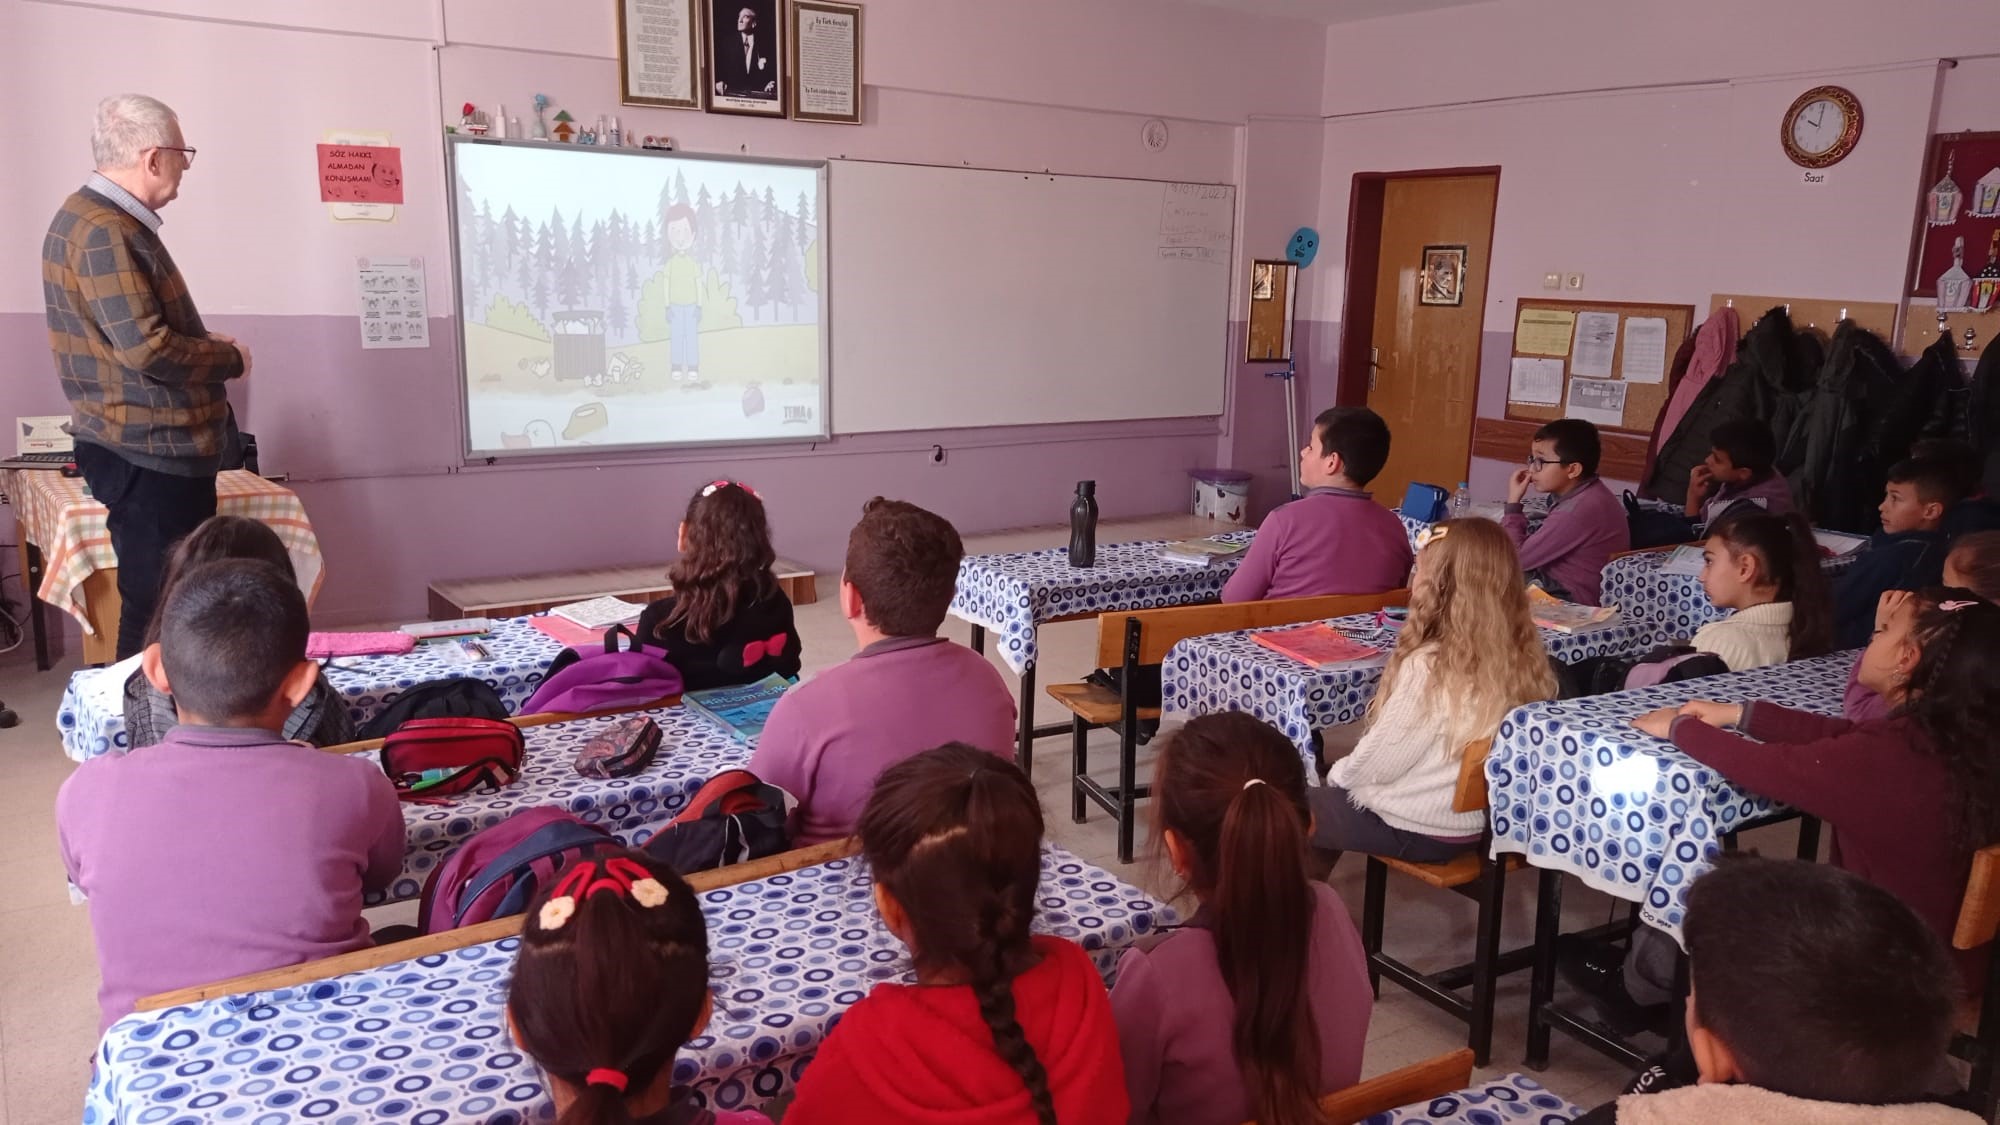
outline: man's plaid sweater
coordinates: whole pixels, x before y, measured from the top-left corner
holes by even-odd
[[[157,234],[105,197],[86,188],[71,194],[53,220],[43,246],[43,281],[50,342],[64,391],[72,407],[74,438],[108,448],[138,466],[193,477],[215,472],[234,437],[224,382],[243,373],[242,358],[234,346],[210,339],[179,272]]]

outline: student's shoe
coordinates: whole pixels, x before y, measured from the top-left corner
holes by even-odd
[[[1631,997],[1623,982],[1623,950],[1609,943],[1562,936],[1557,941],[1557,965],[1559,973],[1586,999],[1596,1015],[1620,1035],[1627,1037],[1646,1031],[1668,1037],[1672,1008],[1670,1003],[1643,1005]]]

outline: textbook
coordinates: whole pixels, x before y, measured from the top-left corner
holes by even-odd
[[[1688,577],[1699,577],[1705,566],[1704,548],[1695,544],[1686,544],[1676,547],[1660,567],[1659,572],[1663,574]]]
[[[1617,607],[1592,607],[1564,601],[1553,596],[1538,587],[1529,587],[1528,594],[1533,622],[1539,627],[1566,634],[1607,623],[1616,616]]]
[[[612,626],[636,621],[646,607],[609,595],[553,607],[547,612],[585,628],[601,631]]]
[[[1210,538],[1171,542],[1162,549],[1159,556],[1162,560],[1180,565],[1197,568],[1209,566],[1218,561],[1235,557],[1249,547],[1247,542],[1231,542]]]
[[[687,708],[729,731],[738,741],[753,745],[759,736],[777,701],[793,684],[783,677],[774,673],[750,684],[686,692],[682,698]]]
[[[1313,667],[1322,668],[1362,661],[1381,655],[1381,650],[1354,640],[1325,623],[1316,623],[1304,627],[1254,632],[1250,637],[1255,643]]]
[[[1865,548],[1869,542],[1868,537],[1835,531],[1815,529],[1812,533],[1817,544],[1826,555],[1837,558],[1851,555]]]
[[[414,637],[419,641],[430,641],[440,639],[483,635],[491,631],[493,622],[486,618],[469,618],[447,621],[422,622],[403,625],[401,631]]]

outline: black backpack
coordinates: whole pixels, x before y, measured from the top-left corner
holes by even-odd
[[[684,875],[778,854],[789,848],[785,791],[763,782],[748,770],[735,768],[710,779],[690,801],[686,808],[642,846],[646,853]]]
[[[354,736],[359,740],[385,738],[407,720],[426,718],[481,718],[504,720],[511,715],[495,689],[482,680],[468,677],[453,677],[417,684],[393,698],[385,709],[360,726]]]

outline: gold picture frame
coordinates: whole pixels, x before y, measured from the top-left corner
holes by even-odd
[[[831,123],[861,124],[864,81],[862,59],[863,5],[835,0],[791,0],[787,10],[788,72],[791,83],[791,115],[794,120]]]
[[[704,42],[698,0],[654,0],[642,6],[638,0],[618,0],[617,21],[620,94],[621,104],[697,110],[702,109]],[[680,19],[663,21],[642,18],[641,7],[654,10],[669,6]],[[657,52],[640,49],[663,39],[669,42]],[[685,75],[684,84],[675,74]]]

